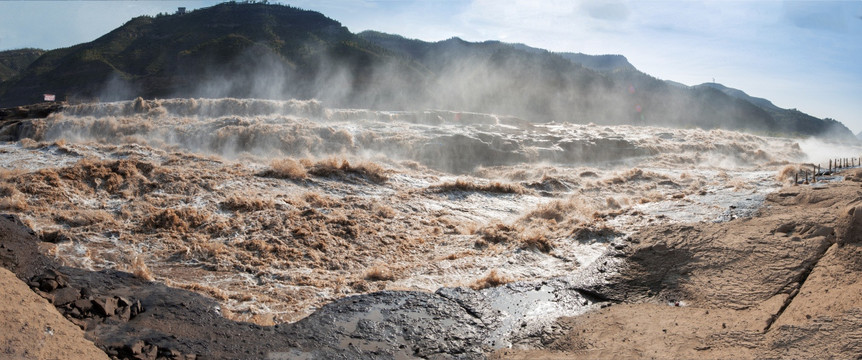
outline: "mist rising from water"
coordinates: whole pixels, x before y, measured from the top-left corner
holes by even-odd
[[[570,165],[604,163],[613,166],[633,166],[645,164],[667,167],[707,166],[727,169],[802,161],[805,156],[796,141],[720,130],[685,130],[650,127],[582,125],[563,123],[534,124],[518,118],[488,114],[447,111],[378,111],[355,109],[331,109],[314,100],[198,99],[139,100],[70,106],[63,112],[37,122],[26,136],[39,140],[93,141],[112,144],[140,143],[163,148],[177,147],[190,151],[233,159],[248,155],[265,159],[284,157],[322,157],[334,155],[383,156],[397,160],[413,160],[432,168],[457,173],[469,172],[478,167],[538,163]]]

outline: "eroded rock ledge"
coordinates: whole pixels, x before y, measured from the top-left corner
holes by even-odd
[[[622,268],[602,282],[590,286],[590,290],[614,300],[618,303],[578,317],[561,318],[556,324],[560,331],[548,333],[539,348],[515,350],[499,350],[491,357],[521,359],[592,358],[856,358],[862,351],[862,246],[859,235],[862,228],[862,187],[854,180],[821,187],[804,186],[785,188],[769,196],[759,216],[725,223],[660,226],[646,229],[633,237],[634,246],[626,250]],[[848,180],[857,178],[856,174],[848,174]]]

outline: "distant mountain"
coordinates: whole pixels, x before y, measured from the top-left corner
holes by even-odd
[[[0,83],[8,80],[14,77],[29,66],[34,61],[46,51],[38,49],[18,49],[14,50],[0,51]]]
[[[607,124],[625,124],[732,129],[759,133],[797,136],[839,134],[845,138],[856,138],[838,122],[818,119],[795,111],[769,107],[769,102],[711,86],[688,87],[654,78],[637,70],[621,55],[589,55],[574,53],[554,53],[524,45],[490,41],[474,43],[455,38],[437,42],[426,42],[373,31],[354,34],[337,22],[321,14],[281,5],[229,2],[183,14],[138,17],[92,42],[47,52],[0,84],[0,107],[36,102],[42,93],[52,92],[61,98],[113,100],[141,97],[235,97],[319,99],[331,107],[355,107],[392,110],[440,109],[513,115],[535,122],[550,121]]]
[[[857,139],[862,140],[862,132],[858,132],[860,133],[856,134]]]
[[[778,123],[782,128],[789,129],[793,129],[798,135],[811,134],[816,134],[826,137],[833,137],[839,140],[855,140],[849,136],[853,134],[845,125],[833,119],[828,118],[820,119],[794,109],[784,109],[775,105],[770,101],[765,99],[750,96],[743,91],[737,89],[729,88],[721,84],[715,83],[705,83],[695,87],[706,87],[716,89],[736,98],[747,101],[759,107],[769,113]]]
[[[618,65],[620,57],[565,56],[519,44],[512,45],[496,41],[473,43],[456,38],[430,43],[377,32],[362,32],[359,36],[404,57],[408,57],[435,75],[431,84],[439,85],[429,93],[440,94],[433,105],[460,110],[504,113],[523,117],[535,121],[565,121],[585,123],[659,125],[665,126],[740,129],[761,132],[778,131],[772,118],[758,107],[711,89],[676,88],[638,71],[633,67],[604,65],[605,71],[599,71],[572,60],[589,61],[591,66],[599,66],[601,59],[611,59]]]
[[[545,99],[568,96],[573,100],[583,96],[589,98],[592,103],[577,109],[591,121],[599,123],[626,123],[685,127],[718,128],[744,130],[765,134],[791,136],[826,136],[838,141],[855,141],[853,134],[842,124],[832,119],[819,119],[795,110],[781,109],[765,99],[750,97],[742,91],[714,84],[691,87],[676,82],[657,79],[638,70],[622,55],[589,55],[577,53],[555,53],[521,44],[508,44],[495,41],[471,43],[455,38],[435,43],[430,43],[367,30],[359,36],[426,66],[434,73],[444,73],[452,68],[441,67],[439,57],[452,58],[477,57],[481,59],[481,54],[492,52],[497,56],[503,55],[516,59],[530,57],[532,61],[544,61],[547,66],[532,70],[535,77],[517,79],[524,84],[531,84],[536,79],[543,79],[545,69],[568,75],[576,73],[581,77],[575,82],[564,82],[563,91],[549,94],[542,89],[536,90]],[[563,101],[563,108],[544,107],[544,112],[552,120],[573,121],[565,115],[574,101]],[[585,93],[578,93],[576,85],[591,81],[594,85]],[[555,61],[557,56],[578,66],[569,68]],[[516,66],[501,71],[507,74],[517,74],[524,71]],[[523,106],[522,100],[506,98],[508,102]],[[484,68],[484,61],[472,62],[479,68]],[[533,120],[544,118],[541,116],[533,116]]]
[[[380,87],[373,86],[380,74],[375,72],[385,67],[402,77],[401,85],[409,89],[419,73],[406,61],[387,55],[386,51],[354,35],[339,23],[318,13],[279,5],[223,3],[188,13],[153,17],[145,16],[135,18],[118,28],[91,42],[47,52],[17,76],[4,84],[0,90],[2,105],[8,106],[37,101],[43,92],[52,92],[63,98],[112,100],[137,97],[221,97],[225,96],[256,97],[338,98],[344,105],[374,103],[376,97],[384,99],[398,94],[376,94]]]

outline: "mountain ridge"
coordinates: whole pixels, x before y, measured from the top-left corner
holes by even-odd
[[[730,88],[718,83],[706,83],[696,86],[714,88],[736,98],[744,100],[756,105],[768,112],[772,117],[782,122],[789,124],[803,131],[818,131],[815,125],[823,124],[832,129],[833,134],[826,134],[826,136],[836,136],[847,137],[847,133],[852,134],[852,132],[842,123],[834,119],[828,118],[820,119],[795,109],[785,109],[777,106],[767,99],[750,96],[742,90]]]
[[[777,108],[767,100],[750,97],[740,90],[707,86],[680,87],[638,71],[623,55],[589,55],[578,53],[555,53],[521,44],[509,44],[498,41],[468,42],[456,37],[432,43],[374,31],[353,34],[337,21],[316,12],[280,5],[228,2],[182,14],[137,17],[93,41],[44,53],[0,85],[0,107],[36,102],[43,92],[56,93],[60,99],[108,101],[140,97],[240,97],[318,99],[334,107],[358,107],[384,110],[418,110],[430,108],[511,115],[539,122],[550,121],[607,124],[624,124],[727,129],[788,136],[827,136],[844,140],[857,138],[840,123],[831,119],[818,119],[797,111]]]

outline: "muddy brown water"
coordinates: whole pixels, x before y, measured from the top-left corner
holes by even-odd
[[[796,141],[731,132],[530,122],[505,116],[438,111],[406,112],[330,109],[317,102],[220,99],[172,99],[72,106],[47,118],[20,123],[3,131],[22,135],[20,140],[0,144],[2,208],[16,215],[43,237],[48,234],[64,241],[42,244],[42,252],[55,257],[62,265],[88,272],[127,271],[154,278],[158,283],[211,297],[221,316],[266,326],[296,322],[353,296],[384,290],[434,294],[438,289],[477,286],[494,271],[511,284],[473,292],[501,315],[494,326],[483,323],[476,348],[509,346],[513,341],[527,341],[560,314],[575,315],[601,302],[578,290],[585,276],[613,270],[613,250],[638,228],[665,223],[722,221],[754,215],[765,194],[779,187],[778,169],[806,158]],[[360,325],[354,316],[338,326],[346,331]],[[406,313],[400,321],[424,322],[425,316]],[[368,311],[368,323],[387,322]],[[376,344],[354,345],[369,352]]]

